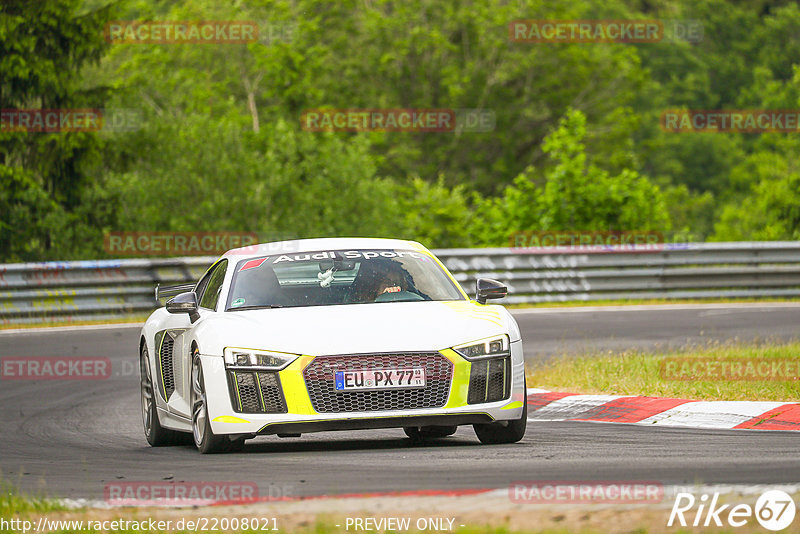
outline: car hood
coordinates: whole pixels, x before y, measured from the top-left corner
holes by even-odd
[[[202,352],[206,354],[222,354],[224,347],[231,346],[308,355],[405,351],[440,350],[471,341],[507,332],[514,340],[519,338],[516,325],[508,312],[500,306],[484,306],[466,301],[444,302],[377,303],[371,304],[253,310],[208,314],[196,326],[195,335]]]

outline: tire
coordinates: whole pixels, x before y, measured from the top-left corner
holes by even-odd
[[[207,454],[231,451],[238,448],[238,444],[232,443],[228,436],[218,436],[213,433],[208,416],[204,379],[201,362],[199,356],[199,351],[194,350],[192,362],[191,390],[192,424],[192,435],[196,446],[200,453]]]
[[[457,426],[430,426],[426,427],[404,427],[403,429],[407,437],[411,438],[412,440],[420,442],[428,440],[444,438],[454,434],[457,430]]]
[[[478,438],[482,444],[506,444],[515,443],[521,440],[525,434],[527,423],[527,394],[526,392],[523,402],[522,418],[508,422],[499,422],[484,424],[475,424],[473,427]],[[524,381],[524,391],[527,392],[526,381]]]
[[[140,377],[142,417],[145,436],[150,446],[155,447],[181,445],[191,444],[190,434],[165,428],[160,425],[155,397],[155,389],[153,385],[151,368],[146,345],[140,351]]]

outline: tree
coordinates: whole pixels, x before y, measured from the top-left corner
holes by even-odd
[[[800,240],[800,168],[797,164],[795,154],[798,147],[794,146],[794,150],[787,154],[760,152],[751,156],[740,171],[747,172],[750,188],[745,195],[736,198],[725,205],[715,226],[715,232],[712,239],[716,241],[775,240]]]
[[[508,187],[500,198],[486,200],[479,204],[478,212],[486,216],[486,220],[476,219],[476,233],[484,244],[502,245],[508,243],[509,236],[515,232],[534,230],[623,231],[640,230],[669,231],[671,226],[663,194],[660,189],[634,170],[624,168],[618,175],[612,175],[588,159],[583,141],[586,135],[586,117],[579,110],[569,110],[556,129],[545,140],[542,147],[552,165],[543,173],[543,185],[537,185],[533,168],[517,177],[513,185]]]
[[[90,132],[33,133],[2,128],[0,132],[0,203],[3,207],[0,217],[3,234],[0,240],[0,255],[5,261],[44,258],[52,256],[67,257],[83,246],[86,237],[70,235],[70,226],[81,222],[89,227],[98,222],[82,198],[87,185],[87,168],[98,160],[102,146],[98,136]],[[101,87],[86,88],[82,86],[81,69],[86,65],[98,61],[105,48],[101,31],[110,14],[109,8],[83,13],[79,12],[80,1],[76,0],[4,0],[0,5],[0,109],[54,109],[103,108],[107,92]]]

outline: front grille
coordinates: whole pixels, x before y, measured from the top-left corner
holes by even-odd
[[[168,400],[175,389],[175,383],[173,365],[173,353],[174,339],[169,332],[164,332],[159,357],[160,368],[162,380],[162,386],[165,400]]]
[[[511,372],[511,366],[510,357],[475,361],[471,363],[470,379],[468,397],[468,404],[474,404],[504,400],[510,396]]]
[[[234,410],[240,413],[286,413],[287,409],[278,374],[273,372],[228,371],[228,381]]]
[[[312,405],[318,413],[352,412],[419,409],[442,407],[447,403],[453,372],[453,363],[438,352],[417,352],[413,353],[358,354],[316,357],[304,370],[304,378]],[[335,391],[335,371],[358,370],[407,369],[416,367],[425,368],[426,382],[425,388],[403,388],[366,391]]]

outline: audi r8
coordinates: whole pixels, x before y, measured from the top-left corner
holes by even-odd
[[[263,435],[290,437],[321,431],[400,428],[413,440],[441,438],[453,434],[459,425],[472,425],[480,442],[489,444],[518,442],[525,434],[527,415],[523,350],[519,328],[510,313],[501,305],[489,305],[486,300],[506,297],[507,288],[497,281],[478,278],[472,299],[430,250],[415,242],[389,239],[331,238],[267,243],[228,251],[214,263],[196,283],[156,289],[156,296],[175,295],[147,319],[140,336],[141,406],[146,439],[152,447],[193,441],[201,453],[236,450],[248,439]]]

